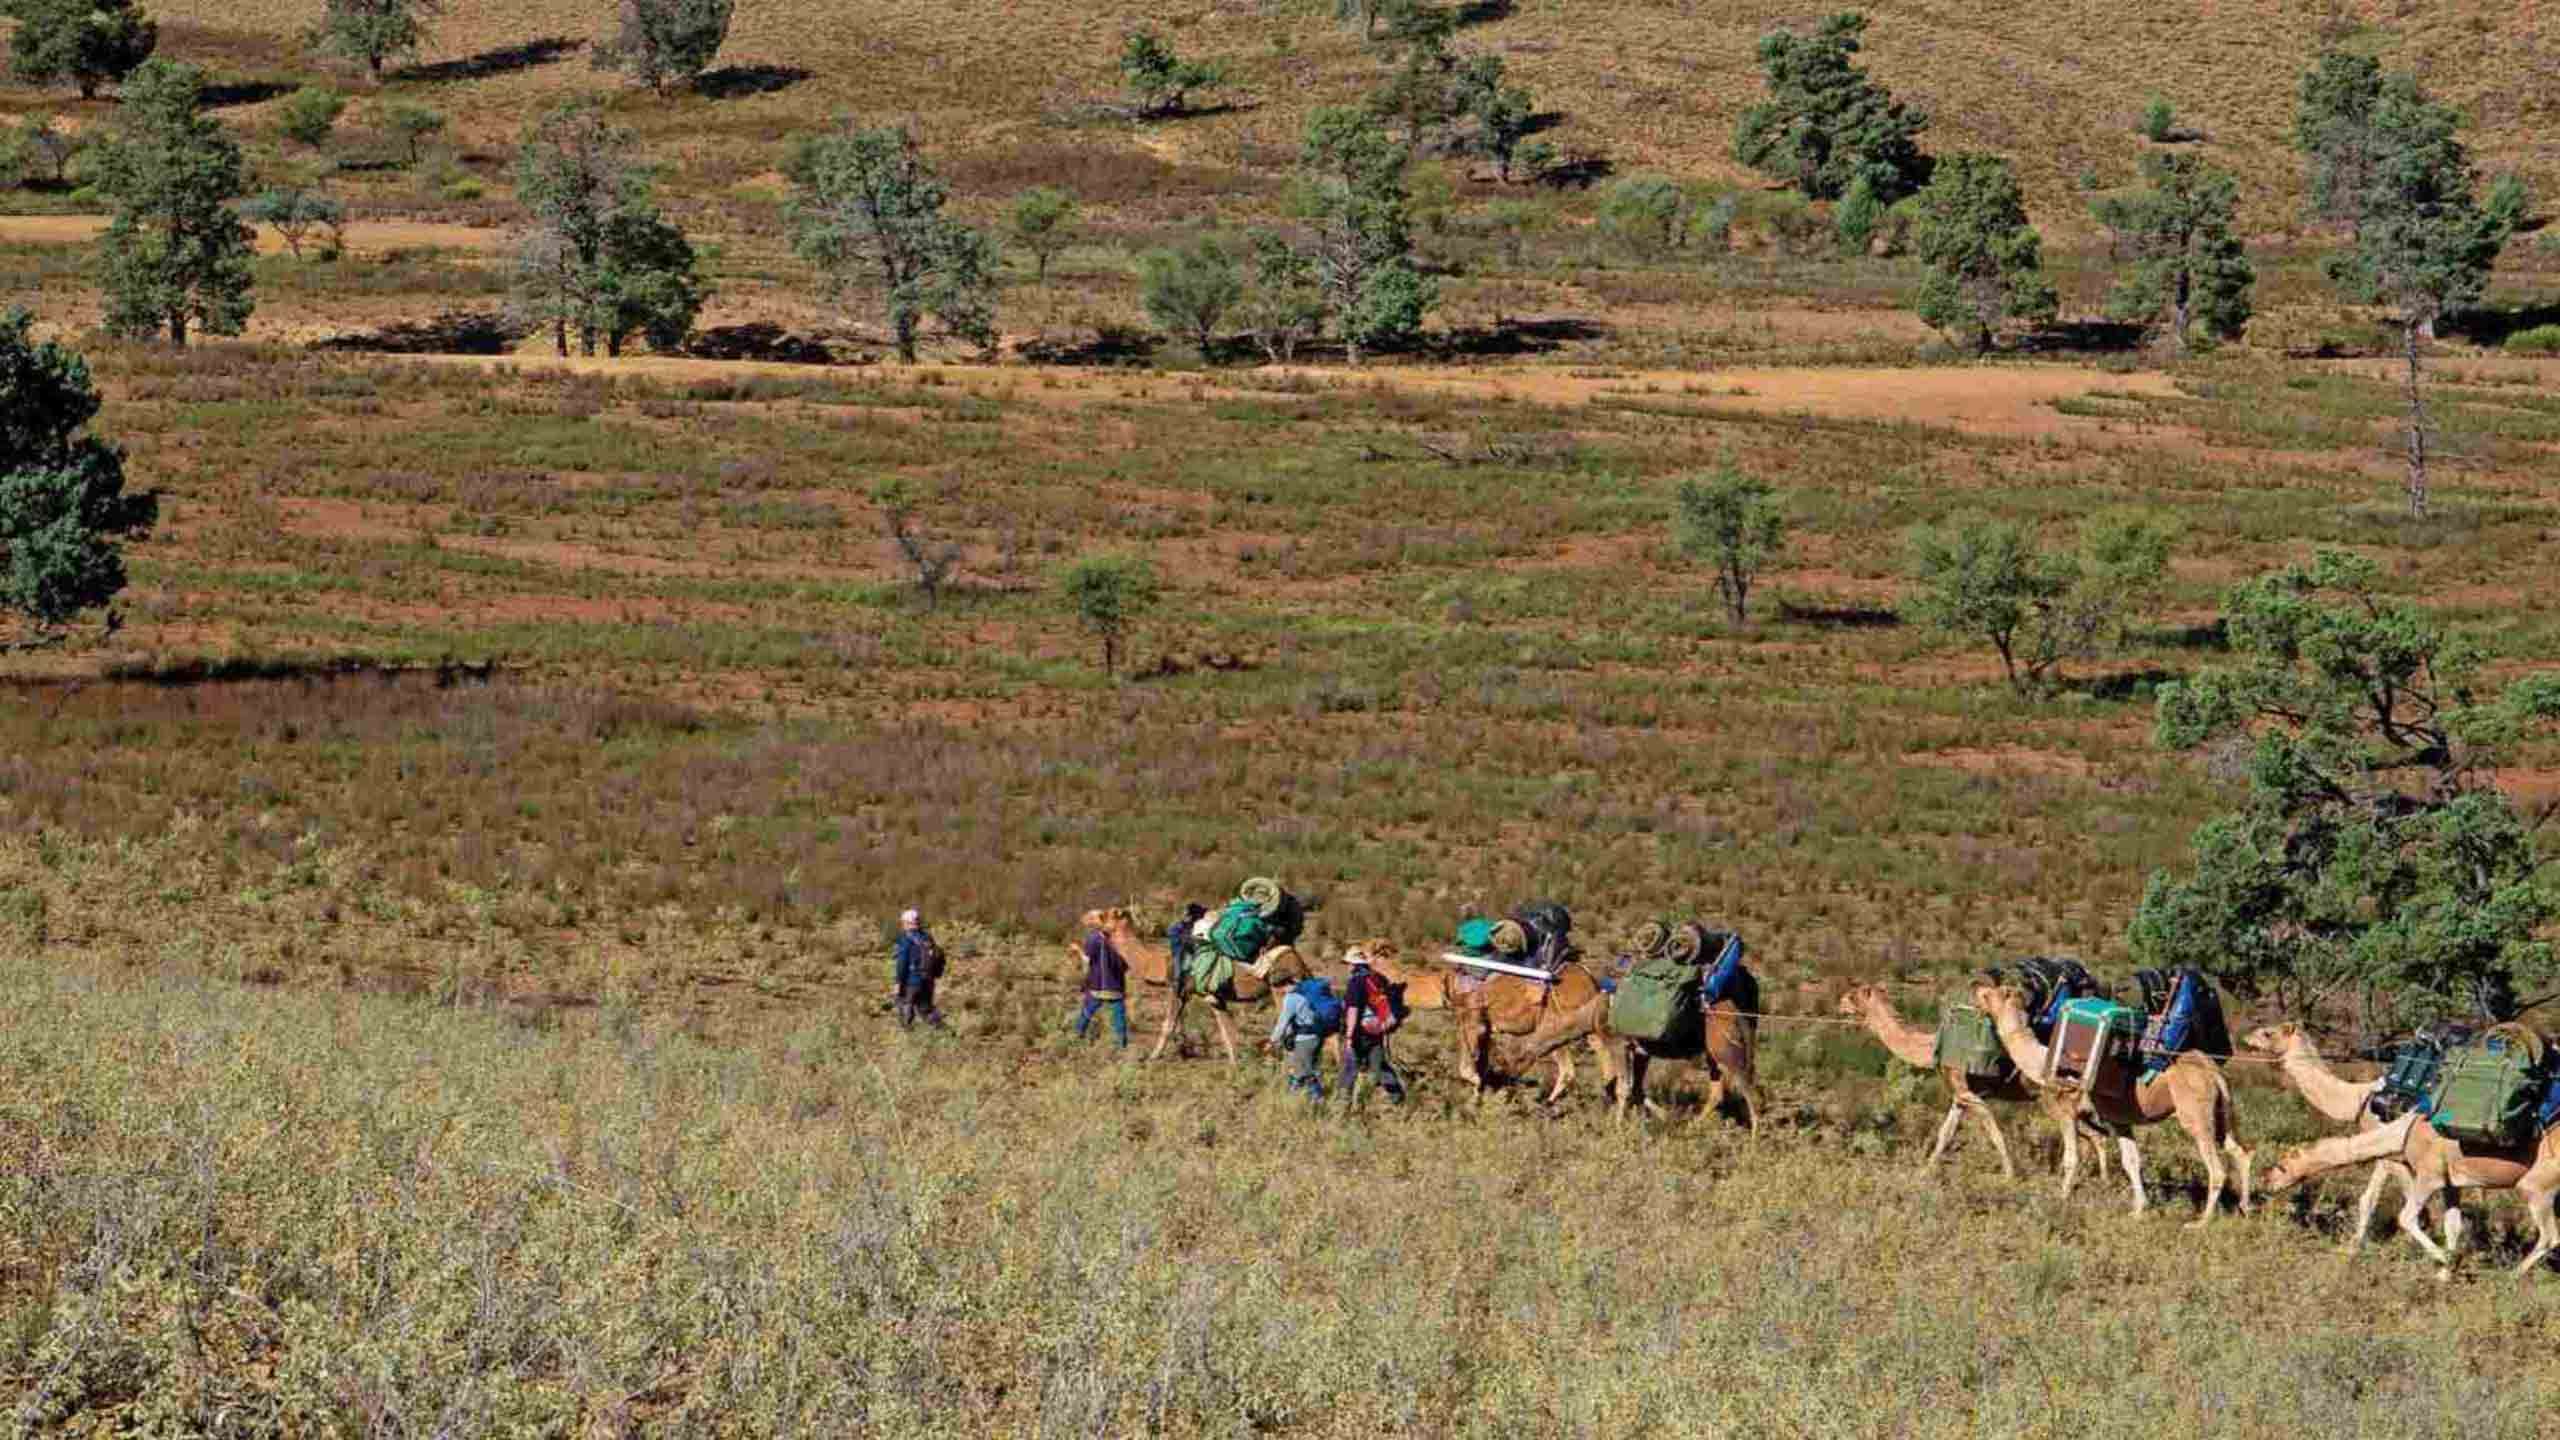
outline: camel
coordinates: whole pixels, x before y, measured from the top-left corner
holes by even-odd
[[[1170,947],[1141,936],[1127,908],[1109,907],[1088,912],[1080,918],[1080,931],[1101,930],[1128,963],[1130,977],[1143,984],[1169,990],[1170,1000],[1150,1061],[1160,1057],[1178,1030],[1190,995],[1185,987],[1175,985]],[[1240,1058],[1229,1007],[1265,1003],[1275,991],[1315,973],[1293,946],[1279,946],[1267,951],[1251,966],[1237,966],[1231,983],[1218,993],[1198,997],[1209,1003],[1215,1030],[1230,1063]],[[1083,964],[1082,950],[1071,945],[1079,972]]]
[[[2238,1164],[2238,1210],[2245,1214],[2251,1205],[2251,1152],[2240,1143],[2235,1106],[2218,1064],[2200,1053],[2184,1052],[2126,1096],[2101,1094],[2075,1084],[2053,1087],[2078,1098],[2071,1125],[2064,1131],[2063,1192],[2067,1197],[2076,1180],[2079,1157],[2077,1134],[2085,1129],[2094,1141],[2111,1136],[2117,1141],[2120,1160],[2132,1188],[2136,1215],[2148,1209],[2140,1149],[2130,1133],[2135,1127],[2175,1118],[2194,1142],[2207,1174],[2204,1210],[2189,1228],[2209,1223],[2218,1215],[2227,1173],[2220,1152],[2227,1152]],[[1981,982],[1972,987],[1976,1002],[1993,1020],[2005,1052],[2029,1084],[2045,1086],[2041,1078],[2049,1073],[2047,1046],[2036,1040],[2026,1020],[2023,998],[2015,986]]]
[[[1654,1059],[1689,1059],[1707,1074],[1708,1090],[1701,1109],[1706,1113],[1721,1113],[1729,1099],[1741,1106],[1746,1128],[1756,1135],[1767,1099],[1756,1078],[1757,996],[1755,987],[1714,1003],[1704,1017],[1702,1048],[1697,1055],[1655,1056],[1640,1042],[1618,1040],[1609,1030],[1610,995],[1602,993],[1544,1023],[1505,1057],[1512,1068],[1524,1068],[1586,1036],[1609,1047],[1608,1054],[1623,1045],[1624,1083],[1615,1087],[1613,1115],[1622,1119],[1632,1104],[1659,1118],[1663,1112],[1644,1094],[1645,1078]]]
[[[2409,1167],[2415,1177],[2403,1202],[2398,1224],[2440,1265],[2439,1278],[2451,1275],[2463,1227],[2459,1204],[2446,1206],[2444,1245],[2440,1248],[2424,1233],[2424,1206],[2446,1189],[2516,1189],[2523,1193],[2537,1233],[2537,1243],[2515,1272],[2519,1277],[2531,1274],[2560,1244],[2560,1214],[2555,1214],[2555,1199],[2560,1197],[2560,1126],[2545,1130],[2536,1144],[2505,1148],[2467,1146],[2444,1137],[2414,1111],[2384,1125],[2350,1136],[2334,1137],[2298,1149],[2283,1157],[2267,1178],[2269,1193],[2280,1193],[2311,1177],[2360,1163],[2396,1161]]]
[[[1983,1129],[1997,1155],[2005,1180],[2018,1178],[2002,1131],[1988,1101],[2034,1103],[2051,1113],[2066,1136],[2066,1150],[2072,1146],[2074,1098],[2036,1089],[2014,1073],[1996,1080],[1969,1076],[1961,1067],[1937,1065],[1935,1033],[1910,1026],[1899,1018],[1882,986],[1861,985],[1843,994],[1838,1007],[1843,1015],[1858,1020],[1896,1058],[1917,1068],[1937,1070],[1949,1088],[1950,1104],[1923,1165],[1934,1168],[1949,1148],[1969,1113]]]
[[[1543,1101],[1553,1104],[1571,1084],[1575,1068],[1566,1046],[1585,1038],[1599,1059],[1608,1083],[1623,1096],[1616,1045],[1605,1029],[1606,996],[1589,970],[1577,961],[1564,964],[1551,984],[1497,973],[1471,989],[1452,970],[1442,967],[1407,969],[1393,941],[1368,940],[1355,947],[1381,976],[1400,988],[1410,1009],[1449,1009],[1458,1025],[1458,1076],[1481,1095],[1490,1084],[1485,1065],[1490,1042],[1497,1037],[1533,1036],[1560,1016],[1574,1014],[1597,1003],[1604,1024],[1576,1032],[1539,1051],[1532,1061],[1555,1052],[1557,1074]],[[1527,1070],[1526,1064],[1512,1067],[1515,1072]]]
[[[2356,1125],[2361,1132],[2377,1129],[2382,1123],[2371,1113],[2370,1103],[2380,1081],[2351,1082],[2334,1074],[2298,1025],[2261,1026],[2243,1037],[2247,1047],[2276,1057],[2281,1071],[2314,1110],[2334,1122]],[[2358,1203],[2353,1230],[2344,1248],[2350,1255],[2359,1252],[2368,1238],[2371,1218],[2386,1183],[2396,1177],[2402,1185],[2404,1203],[2417,1178],[2406,1163],[2394,1157],[2377,1162]]]

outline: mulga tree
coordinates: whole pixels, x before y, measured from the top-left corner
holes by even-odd
[[[1407,338],[1416,331],[1436,299],[1436,288],[1413,266],[1405,149],[1393,140],[1375,116],[1356,109],[1326,107],[1309,118],[1299,166],[1299,208],[1312,230],[1315,271],[1330,317],[1356,366],[1365,350]]]
[[[622,72],[663,97],[672,86],[693,84],[708,69],[725,42],[734,14],[734,0],[619,0],[616,33],[592,47],[591,62],[595,69]]]
[[[1139,119],[1173,118],[1186,112],[1193,96],[1222,85],[1226,71],[1221,63],[1183,59],[1152,30],[1138,29],[1125,38],[1119,67]]]
[[[156,59],[144,63],[124,84],[118,126],[95,154],[92,185],[110,209],[111,221],[99,244],[98,273],[106,301],[105,325],[114,334],[139,337],[165,333],[174,345],[184,346],[192,329],[225,335],[239,334],[253,308],[252,232],[231,205],[244,194],[245,168],[240,149],[218,123],[201,113],[201,74],[193,67]]]
[[[2092,209],[2131,251],[2132,267],[2115,283],[2108,300],[2109,316],[2123,322],[2164,327],[2173,345],[2183,354],[2197,329],[2215,340],[2237,339],[2249,321],[2255,275],[2235,226],[2238,181],[2231,174],[2190,153],[2145,155],[2146,190],[2100,201]]]
[[[443,12],[443,0],[324,0],[322,15],[305,37],[314,48],[363,64],[372,80],[380,82],[389,63],[419,50],[430,37],[432,20]]]
[[[1914,298],[1914,310],[1926,323],[1952,337],[1961,337],[1978,352],[1987,352],[2001,329],[2012,321],[2040,323],[2055,315],[2059,297],[2041,270],[2040,236],[2027,220],[2023,197],[2008,160],[1984,154],[1957,154],[1938,163],[1930,182],[1915,198],[1911,248],[1929,270]]]
[[[1682,481],[1676,493],[1675,541],[1683,554],[1712,566],[1717,589],[1735,623],[1747,621],[1749,595],[1762,571],[1784,551],[1785,515],[1771,485],[1728,464],[1708,476]]]
[[[1539,123],[1532,94],[1526,87],[1507,83],[1506,65],[1500,56],[1478,55],[1469,57],[1454,69],[1451,93],[1456,112],[1474,121],[1474,132],[1468,137],[1471,150],[1494,161],[1500,180],[1512,181],[1516,165],[1533,180],[1553,162],[1544,142],[1528,140]]]
[[[1152,567],[1143,556],[1098,555],[1075,561],[1059,575],[1060,590],[1082,625],[1100,641],[1106,675],[1115,675],[1126,636],[1137,619],[1157,603],[1160,590]]]
[[[949,331],[991,350],[995,341],[994,310],[998,278],[998,249],[984,234],[945,213],[949,189],[928,164],[910,132],[902,127],[860,127],[846,119],[832,131],[795,137],[782,169],[795,188],[784,213],[797,252],[821,271],[832,294],[877,293],[881,298],[896,350],[903,362],[914,363],[922,321],[932,315]]]
[[[2540,673],[2494,689],[2480,672],[2481,648],[2410,602],[2382,594],[2372,559],[2324,552],[2309,561],[2236,587],[2224,603],[2224,619],[2235,664],[2163,688],[2157,706],[2156,737],[2168,749],[2214,755],[2246,775],[2246,795],[2194,831],[2187,865],[2153,874],[2130,927],[2134,953],[2148,963],[2201,965],[2244,993],[2268,995],[2294,1016],[2350,999],[2368,1034],[2447,1013],[2505,1019],[2517,988],[2555,983],[2550,927],[2560,906],[2535,838],[2555,807],[2528,818],[2494,782],[2492,767],[2516,742],[2560,716],[2560,676]]]
[[[101,400],[83,360],[54,342],[33,343],[31,315],[18,309],[0,318],[0,608],[15,617],[20,630],[0,647],[14,649],[62,643],[78,615],[110,604],[127,582],[121,544],[148,533],[158,514],[153,493],[126,493],[121,451],[84,430],[100,409]]]
[[[1757,51],[1769,98],[1747,108],[1737,126],[1732,147],[1736,159],[1817,199],[1838,199],[1862,179],[1875,202],[1887,206],[1927,184],[1932,165],[1917,143],[1929,117],[1904,105],[1854,63],[1869,22],[1863,14],[1843,11],[1827,17],[1810,36],[1781,29],[1763,36]]]
[[[2421,345],[2444,315],[2480,301],[2510,228],[2501,215],[2481,203],[2473,161],[2459,137],[2460,112],[2429,99],[2411,74],[2388,75],[2371,112],[2371,149],[2358,195],[2357,221],[2351,246],[2326,261],[2328,276],[2343,292],[2362,302],[2386,307],[2403,332],[2406,399],[2406,492],[2413,515],[2424,517],[2429,503],[2427,420],[2422,381]]]
[[[158,27],[132,0],[13,0],[0,7],[0,14],[17,20],[11,39],[12,70],[20,79],[36,84],[67,82],[75,86],[83,98],[93,98],[102,85],[124,80],[155,52]]]
[[[2120,636],[2126,624],[2155,596],[2166,569],[2171,537],[2164,527],[2142,515],[2105,515],[2086,522],[2078,549],[2051,548],[2014,522],[1974,514],[1913,530],[1909,538],[1909,571],[1917,589],[1910,606],[1918,617],[1947,633],[1989,643],[2002,661],[2005,678],[2022,695],[2050,689],[2065,661],[2089,657]]]
[[[632,133],[609,124],[592,102],[573,102],[556,108],[527,127],[514,165],[517,194],[531,221],[518,247],[518,291],[530,315],[552,329],[556,354],[567,355],[574,334],[583,354],[618,354],[631,336],[645,332],[658,349],[680,346],[709,292],[690,242],[658,209],[650,176],[638,162]]]
[[[2360,224],[2377,149],[2373,115],[2382,95],[2384,75],[2379,62],[2371,57],[2332,50],[2322,54],[2300,82],[2291,139],[2308,166],[2308,208],[2315,219],[2346,227],[2351,235]]]

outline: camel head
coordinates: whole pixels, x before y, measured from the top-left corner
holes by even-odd
[[[2272,1169],[2261,1178],[2259,1188],[2262,1194],[2275,1194],[2284,1192],[2300,1182],[2306,1156],[2306,1147],[2287,1152]]]
[[[1854,985],[1842,994],[1836,1006],[1840,1014],[1848,1018],[1862,1019],[1875,1012],[1878,1007],[1886,1003],[1885,993],[1881,986],[1870,984]]]
[[[2248,1032],[2243,1041],[2246,1048],[2280,1056],[2306,1044],[2306,1038],[2300,1026],[2290,1023],[2258,1027]]]
[[[1134,929],[1134,923],[1130,912],[1126,907],[1110,906],[1087,911],[1080,917],[1079,926],[1085,930],[1100,930],[1106,933],[1125,933]]]
[[[1391,938],[1370,938],[1357,941],[1346,947],[1343,962],[1348,965],[1351,956],[1356,954],[1364,958],[1376,972],[1393,983],[1404,983],[1407,977],[1402,969],[1400,948]]]
[[[2025,1002],[2022,991],[2015,985],[1985,977],[1976,980],[1970,988],[1976,1005],[1986,1014],[1996,1017],[2007,1016],[2024,1016]]]

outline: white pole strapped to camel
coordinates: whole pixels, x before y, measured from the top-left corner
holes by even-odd
[[[1446,963],[1507,974],[1552,984],[1555,977],[1543,969],[1465,955],[1457,952],[1443,952],[1441,959]]]

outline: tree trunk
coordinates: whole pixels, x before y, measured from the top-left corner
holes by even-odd
[[[2407,451],[2407,489],[2413,517],[2424,519],[2428,510],[2428,484],[2426,446],[2426,417],[2421,380],[2420,347],[2420,322],[2413,315],[2404,326],[2408,412]]]
[[[893,318],[893,326],[895,347],[902,363],[911,365],[917,363],[918,355],[916,341],[917,322],[913,316],[901,315]]]
[[[2173,292],[2172,309],[2174,330],[2173,339],[2175,352],[2183,357],[2188,351],[2188,332],[2191,321],[2192,295],[2192,274],[2183,264],[2177,273]]]
[[[184,349],[187,343],[187,318],[183,310],[172,312],[168,318],[168,329],[173,344],[176,348]]]
[[[555,316],[554,331],[555,352],[558,358],[568,358],[567,327],[565,316]]]

